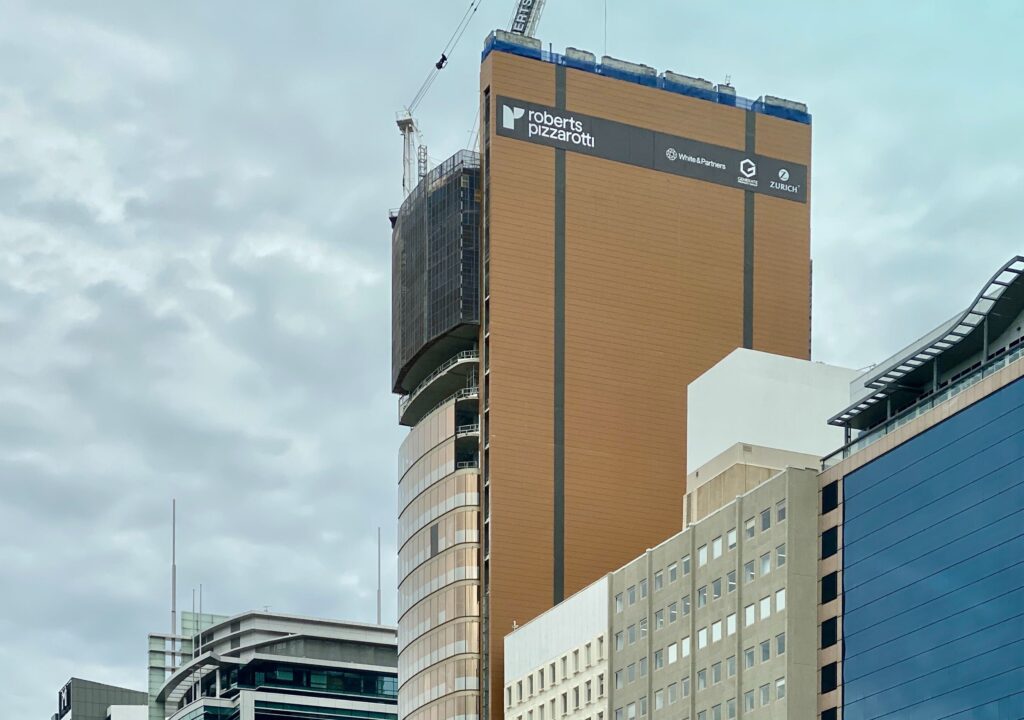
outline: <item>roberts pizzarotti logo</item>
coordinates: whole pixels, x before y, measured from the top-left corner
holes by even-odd
[[[504,129],[512,130],[515,129],[515,124],[517,120],[523,117],[525,113],[525,109],[518,107],[513,107],[503,104],[502,111],[502,125]]]

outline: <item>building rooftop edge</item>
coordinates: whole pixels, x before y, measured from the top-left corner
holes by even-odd
[[[487,36],[480,60],[485,60],[491,53],[497,51],[568,67],[714,103],[746,110],[804,124],[810,125],[812,120],[806,104],[765,94],[756,100],[737,95],[734,88],[727,83],[715,85],[709,81],[668,71],[659,74],[654,68],[606,56],[602,57],[600,64],[592,53],[569,48],[562,55],[545,49],[538,39],[514,35],[502,30],[495,30]]]

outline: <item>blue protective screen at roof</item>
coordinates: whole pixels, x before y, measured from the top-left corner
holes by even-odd
[[[573,58],[553,52],[531,48],[501,40],[491,33],[486,40],[481,60],[485,59],[493,50],[560,65],[678,94],[699,98],[722,105],[735,107],[804,124],[811,124],[811,114],[795,109],[765,103],[759,100],[753,100],[728,93],[724,93],[670,81],[662,76],[646,75]]]

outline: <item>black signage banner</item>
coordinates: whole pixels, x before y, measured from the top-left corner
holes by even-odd
[[[72,699],[71,695],[72,691],[72,682],[70,681],[58,692],[58,718],[63,718],[71,709],[71,703]]]
[[[806,186],[807,168],[803,165],[643,128],[524,101],[498,96],[497,101],[497,134],[503,136],[696,179],[803,203],[807,202]]]

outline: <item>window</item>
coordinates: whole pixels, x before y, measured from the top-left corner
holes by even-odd
[[[752,604],[746,606],[744,610],[745,620],[745,627],[749,626],[753,624],[755,620],[755,606]]]
[[[722,594],[722,578],[718,578],[712,581],[712,599],[716,600],[720,598]]]
[[[690,602],[690,595],[682,596],[681,603],[681,612],[683,616],[689,615],[691,605]]]
[[[770,700],[770,686],[767,684],[760,686],[760,702],[761,706],[765,706],[769,704]]]
[[[528,690],[527,691],[529,696],[532,696],[534,693],[534,678],[532,674],[527,678],[527,686]]]
[[[722,720],[722,708],[720,704],[714,705],[711,709],[711,720]]]
[[[771,600],[770,596],[760,599],[760,617],[762,620],[769,617],[771,613]]]
[[[707,714],[705,710],[700,710],[697,714],[697,720],[707,720]]]
[[[781,655],[785,654],[786,650],[786,636],[784,632],[776,636],[776,655]]]
[[[736,590],[737,583],[736,570],[732,570],[727,573],[727,592],[731,593]]]
[[[677,683],[670,683],[667,687],[667,700],[670,705],[675,703],[678,699],[678,687]]]
[[[776,504],[776,522],[780,523],[786,520],[787,512],[786,501],[785,497]]]
[[[771,513],[771,509],[767,508],[761,512],[760,517],[761,521],[760,523],[761,531],[767,531],[771,526],[772,520]]]
[[[636,603],[636,586],[630,586],[627,590],[627,595],[628,603],[630,606]]]
[[[706,606],[707,602],[707,586],[702,586],[698,589],[697,596],[697,607],[700,608]]]
[[[702,567],[707,564],[708,558],[708,549],[706,544],[698,547],[698,567]]]
[[[568,693],[561,693],[561,713],[564,717],[568,712]]]
[[[719,642],[722,638],[722,621],[718,620],[713,622],[711,626],[711,642]]]
[[[664,691],[661,689],[655,691],[654,698],[654,710],[661,710],[664,706]]]
[[[663,628],[665,623],[665,617],[664,610],[657,610],[654,615],[655,621],[655,630]]]
[[[639,659],[639,673],[640,677],[644,677],[647,675],[648,667],[648,659],[645,655]]]
[[[731,698],[726,701],[726,714],[727,720],[734,720],[737,716],[737,706],[735,698]]]
[[[585,645],[585,663],[588,668],[592,663],[592,647],[590,642]]]
[[[677,563],[673,562],[668,567],[669,578],[669,582],[671,583],[676,581],[678,576],[678,567]]]
[[[561,675],[563,680],[568,677],[567,667],[568,667],[567,661],[567,657],[562,656],[561,661]]]
[[[821,555],[822,559],[833,556],[837,553],[838,545],[838,527],[832,527],[822,533],[821,540]]]
[[[553,686],[556,682],[555,663],[551,663],[549,667],[549,674],[550,682]],[[552,712],[552,716],[555,714]],[[622,649],[621,647],[618,649]]]
[[[821,648],[826,648],[836,644],[838,636],[837,618],[833,617],[824,621],[821,625]]]
[[[727,677],[735,677],[737,670],[736,656],[732,655],[727,658],[726,663],[727,673]]]
[[[775,595],[776,607],[776,612],[779,612],[785,609],[786,605],[786,592],[785,587],[776,591]]]
[[[685,698],[689,696],[690,692],[690,680],[688,676],[680,681],[680,689],[681,697]]]
[[[630,625],[627,629],[627,642],[630,646],[636,642],[636,625]]]
[[[699,692],[707,688],[707,682],[706,669],[699,669],[697,672],[696,690]]]
[[[659,649],[654,652],[654,667],[656,670],[662,668],[664,665],[664,657],[663,650]]]
[[[648,594],[648,583],[646,577],[639,582],[640,588],[640,598],[646,598]]]
[[[755,576],[755,572],[754,561],[749,561],[744,564],[744,576],[745,582],[749,583],[754,580]]]
[[[835,480],[822,488],[822,501],[821,514],[825,514],[832,511],[838,507],[839,498],[838,485],[839,481]]]
[[[781,567],[785,565],[786,561],[786,545],[782,544],[776,548],[776,566]]]
[[[632,663],[627,666],[626,671],[627,676],[625,681],[628,683],[633,683],[636,679],[636,664]]]
[[[615,633],[614,637],[615,643],[615,648],[618,652],[624,649],[624,636],[622,631],[620,631]]]
[[[728,530],[727,535],[727,545],[730,550],[736,547],[737,543],[737,530],[735,527]]]
[[[538,673],[538,685],[540,690],[544,690],[545,684],[545,673],[543,667]]]
[[[636,703],[629,703],[626,707],[626,716],[627,720],[635,720],[636,716]]]
[[[598,697],[602,697],[605,695],[604,678],[604,674],[602,673],[598,675],[597,683],[598,681]]]
[[[604,643],[603,636],[599,636],[597,640],[597,652],[598,660],[604,659]]]
[[[646,716],[648,711],[647,702],[647,697],[643,696],[639,698],[640,716]]]
[[[718,536],[712,540],[712,558],[715,559],[721,556],[723,551],[723,540],[722,536]]]
[[[706,647],[708,643],[708,632],[707,627],[703,627],[698,630],[698,637],[697,648],[702,649]]]
[[[624,674],[622,670],[618,670],[614,672],[614,685],[616,689],[621,689],[625,686],[624,678]]]
[[[744,707],[745,711],[755,710],[754,693],[752,690],[744,693]]]
[[[506,706],[511,708],[512,702],[512,690],[511,686],[506,688]]]
[[[648,626],[648,622],[646,616],[639,621],[640,639],[647,637]]]
[[[540,720],[544,720],[545,716],[545,706],[546,705],[542,704],[538,706],[538,719]]]
[[[615,610],[617,614],[623,612],[624,606],[624,598],[623,593],[618,593],[615,597]]]
[[[573,709],[579,709],[580,705],[580,690],[579,686],[573,688]]]
[[[668,664],[673,664],[677,661],[678,657],[678,647],[676,643],[672,643],[667,646],[667,660]]]
[[[821,670],[821,693],[824,694],[832,691],[837,688],[837,663],[833,662],[825,666]]]
[[[681,560],[682,568],[682,572],[684,576],[690,574],[690,556],[686,554]]]
[[[523,698],[523,685],[522,681],[517,681],[517,691],[516,695],[517,697],[517,702],[522,702]]]
[[[711,684],[717,684],[721,682],[721,673],[722,669],[721,662],[716,662],[711,667]]]
[[[838,709],[834,707],[822,711],[821,716],[821,720],[838,720]]]
[[[670,624],[675,622],[678,617],[678,604],[674,602],[668,605],[668,621]]]
[[[751,647],[744,650],[744,665],[745,669],[749,669],[754,666],[755,658],[754,649],[755,648]]]
[[[770,660],[771,656],[771,642],[768,640],[760,642],[760,652],[761,662],[766,662]]]
[[[533,720],[533,710],[528,710],[526,715],[527,719],[528,720]]]
[[[786,683],[784,677],[776,680],[775,684],[776,686],[776,699],[780,700],[786,697]]]
[[[620,707],[621,708],[616,708],[615,713],[615,720],[624,720],[624,709]]]
[[[762,576],[768,575],[771,570],[771,553],[766,553],[761,556],[760,561],[760,572]]]
[[[663,586],[664,578],[662,571],[657,571],[654,575],[654,591],[660,590]]]
[[[752,517],[745,521],[745,537],[749,539],[754,537],[755,533],[755,519]]]
[[[573,650],[573,669],[574,673],[578,673],[580,669],[580,655],[579,650]]]
[[[726,619],[726,631],[727,635],[731,635],[735,634],[736,630],[736,613],[730,613]]]
[[[682,638],[680,642],[681,653],[684,658],[689,656],[691,648],[690,637],[686,636],[687,637]]]
[[[837,598],[838,590],[838,572],[832,572],[821,579],[821,603],[824,604],[832,601]]]

